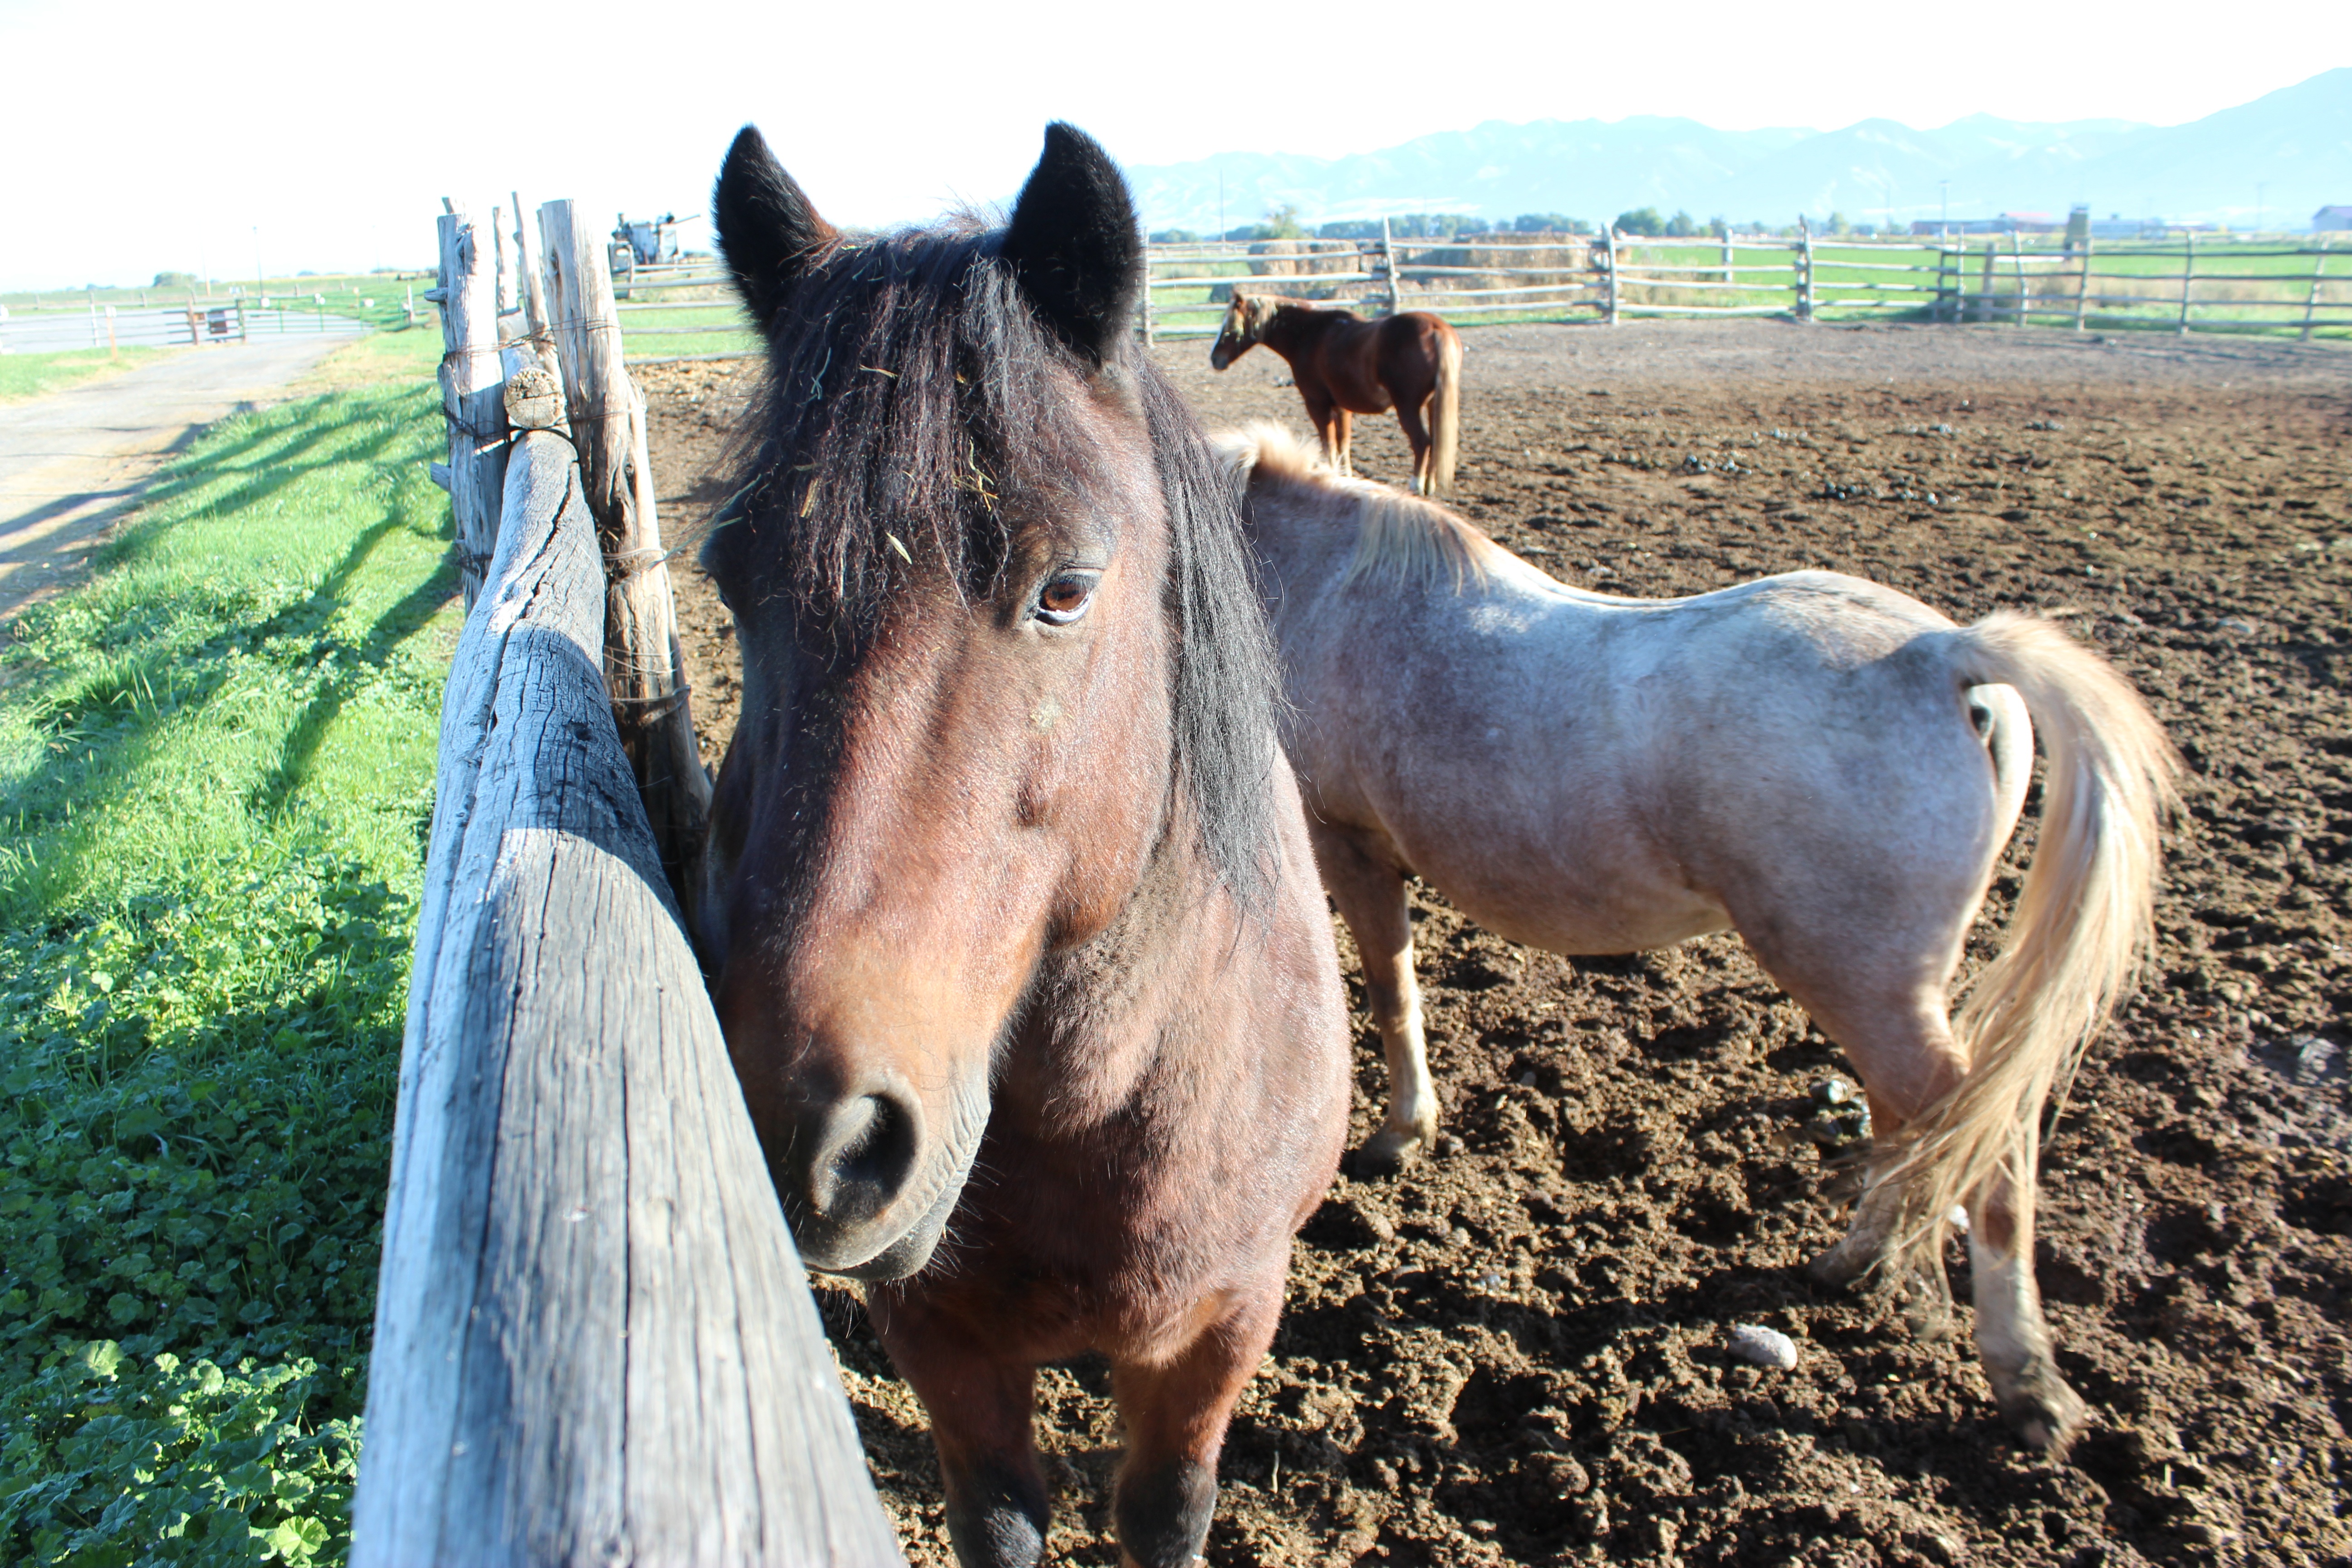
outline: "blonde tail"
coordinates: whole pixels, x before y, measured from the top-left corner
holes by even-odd
[[[1459,338],[1448,328],[1440,338],[1440,353],[1436,382],[1431,400],[1430,425],[1432,442],[1429,492],[1437,495],[1452,495],[1458,448],[1460,388],[1462,349]]]
[[[1944,1215],[2005,1176],[2030,1195],[2038,1160],[2042,1109],[2053,1091],[2063,1100],[2084,1050],[2134,982],[2153,944],[2153,910],[2161,823],[2178,805],[2179,757],[2138,695],[2105,660],[2048,621],[2001,612],[1959,632],[1953,663],[1965,684],[2007,684],[2021,695],[2048,755],[2040,837],[2001,952],[1979,974],[1952,1022],[1956,1038],[1970,1065],[1962,1081],[1897,1135],[1900,1163],[1887,1174],[1904,1189],[1886,1261],[1900,1272],[1927,1260],[1940,1244]]]

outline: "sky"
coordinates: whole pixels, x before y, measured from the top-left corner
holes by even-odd
[[[2261,7],[2259,26],[2231,27],[2210,5],[2046,0],[2026,13],[1916,6],[1826,12],[1867,25],[1793,26],[1802,9],[1686,0],[1669,5],[1350,4],[1238,7],[916,0],[530,6],[492,0],[415,13],[263,0],[202,14],[176,5],[0,0],[0,291],[145,282],[166,268],[223,279],[430,264],[441,197],[474,208],[570,195],[590,214],[698,214],[733,132],[755,121],[827,217],[855,226],[921,220],[957,202],[1001,202],[1016,191],[1051,118],[1080,124],[1127,164],[1167,163],[1235,151],[1341,155],[1485,121],[1680,115],[1728,130],[1787,124],[1827,130],[1877,116],[1927,129],[1978,111],[2029,121],[2111,118],[2178,124],[2352,61],[2352,5],[2291,0]],[[1281,67],[1293,37],[1311,68]]]

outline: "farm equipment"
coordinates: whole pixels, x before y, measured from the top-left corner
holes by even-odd
[[[630,220],[624,215],[617,216],[610,247],[611,269],[617,275],[639,267],[678,261],[682,254],[677,233],[682,223],[695,221],[692,216],[683,221],[671,213],[656,219]]]

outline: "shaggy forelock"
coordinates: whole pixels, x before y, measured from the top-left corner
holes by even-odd
[[[967,217],[940,228],[841,242],[815,260],[770,328],[770,377],[744,427],[750,436],[732,500],[707,544],[704,559],[739,611],[782,597],[853,654],[906,583],[943,576],[973,599],[998,589],[1019,520],[1083,494],[1097,459],[1075,432],[1074,376],[1085,368],[1041,323],[997,251],[1003,236]],[[1264,893],[1271,869],[1269,799],[1274,764],[1277,670],[1251,557],[1242,542],[1236,493],[1181,401],[1149,361],[1131,353],[1115,360],[1111,374],[1126,376],[1147,426],[1171,535],[1164,601],[1179,647],[1172,705],[1176,762],[1194,805],[1204,847],[1224,880],[1250,902]]]

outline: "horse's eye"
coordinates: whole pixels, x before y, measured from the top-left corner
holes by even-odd
[[[1053,625],[1068,625],[1081,619],[1087,611],[1098,575],[1091,572],[1063,571],[1050,579],[1040,593],[1036,612],[1038,618]]]

